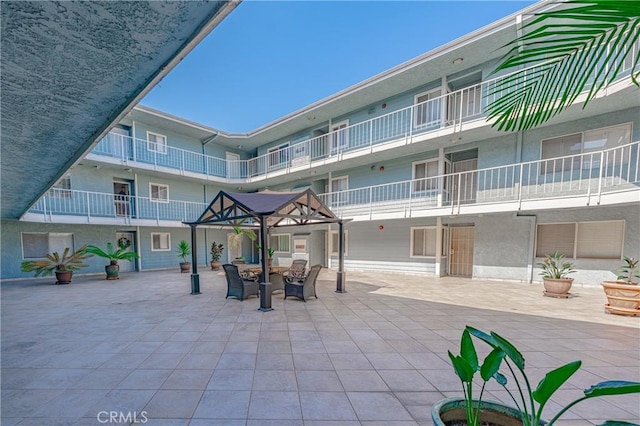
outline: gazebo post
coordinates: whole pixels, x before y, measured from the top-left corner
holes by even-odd
[[[339,233],[338,231],[339,239],[339,245],[338,249],[339,253],[339,266],[337,274],[337,282],[336,293],[346,293],[345,285],[346,283],[344,268],[344,226],[342,220],[338,222],[339,228]]]
[[[197,246],[196,229],[197,225],[190,225],[191,231],[192,262],[191,287],[191,294],[194,295],[201,294],[200,289],[199,280],[199,276],[197,268]]]
[[[261,263],[262,271],[261,275],[262,279],[260,285],[260,306],[259,310],[264,312],[274,310],[271,306],[271,285],[269,281],[269,274],[267,256],[268,231],[267,224],[267,217],[263,215],[264,216],[260,216],[260,239]]]

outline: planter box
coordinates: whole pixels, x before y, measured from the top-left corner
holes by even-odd
[[[631,285],[618,281],[605,281],[601,283],[608,300],[608,302],[605,306],[605,311],[612,313],[626,315],[640,315],[640,285]]]

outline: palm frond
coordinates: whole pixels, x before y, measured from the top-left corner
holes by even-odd
[[[583,108],[605,87],[616,79],[626,63],[629,68],[633,83],[640,87],[638,66],[640,61],[640,2],[603,0],[571,0],[566,3],[573,7],[540,13],[529,23],[523,27],[524,34],[503,47],[510,49],[500,61],[494,73],[524,66],[528,67],[498,79],[489,84],[486,96],[496,99],[487,105],[488,120],[494,120],[492,126],[504,131],[526,130],[544,123],[572,105],[582,93],[586,93]]]

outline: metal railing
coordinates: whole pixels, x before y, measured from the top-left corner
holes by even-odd
[[[598,202],[603,194],[640,189],[640,141],[601,151],[462,172],[321,194],[320,198],[340,217],[358,217],[389,213],[397,215],[408,216],[415,212],[448,207],[451,213],[457,213],[464,205],[510,204],[531,201],[575,197],[582,197],[588,202]],[[53,216],[61,215],[84,217],[88,223],[94,217],[122,219],[126,224],[135,219],[161,221],[192,221],[197,219],[206,207],[205,203],[174,200],[158,201],[145,197],[62,189],[52,189],[30,209],[29,213],[43,216],[45,221],[53,221]]]
[[[469,171],[328,193],[318,195],[339,217],[353,217],[389,213],[409,215],[413,212],[439,208],[450,208],[452,213],[459,212],[459,206],[508,203],[552,199],[563,197],[585,197],[589,203],[594,196],[597,203],[604,193],[640,189],[640,141],[601,151]]]
[[[89,222],[94,218],[108,218],[119,219],[129,224],[132,219],[162,221],[194,221],[203,213],[206,203],[175,200],[158,201],[147,197],[133,196],[85,191],[54,189],[49,191],[30,209],[28,213],[44,215],[44,221],[52,221],[54,216],[61,215],[83,217]]]
[[[224,181],[247,181],[320,165],[325,160],[337,158],[346,153],[361,150],[363,155],[375,146],[404,139],[408,143],[412,142],[413,137],[484,117],[486,106],[504,94],[494,89],[496,83],[502,79],[509,78],[508,74],[469,87],[361,122],[246,160],[228,160],[169,146],[159,146],[146,140],[111,133],[101,140],[91,153],[116,158],[125,163],[132,161],[152,165],[156,168],[168,168],[184,173],[189,172],[218,178]],[[628,77],[633,62],[627,58],[622,63],[618,79]],[[517,90],[518,82],[510,84],[510,90]],[[528,72],[535,73],[537,68],[533,67]],[[639,42],[634,47],[637,54]]]

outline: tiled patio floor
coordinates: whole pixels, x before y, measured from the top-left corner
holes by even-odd
[[[68,286],[52,286],[53,279],[2,283],[2,425],[104,424],[109,411],[122,412],[152,425],[429,425],[431,404],[446,396],[460,396],[460,386],[449,364],[447,349],[457,352],[461,332],[466,323],[487,331],[493,329],[513,341],[524,353],[530,374],[535,382],[548,370],[575,359],[583,359],[583,367],[554,399],[564,402],[578,395],[580,390],[605,379],[640,380],[640,319],[604,314],[604,296],[599,288],[573,288],[575,297],[565,300],[542,297],[541,286],[499,282],[360,273],[348,273],[347,294],[335,294],[334,273],[323,270],[318,283],[318,299],[306,303],[274,294],[272,312],[260,313],[256,297],[242,302],[233,299],[225,300],[226,286],[223,274],[205,270],[201,275],[201,295],[190,296],[189,275],[173,271],[124,274],[119,281],[106,281],[99,277],[78,277]],[[640,420],[640,395],[603,398],[574,407],[561,424],[595,424],[609,418],[631,421]],[[493,397],[502,398],[503,394],[491,385]]]

